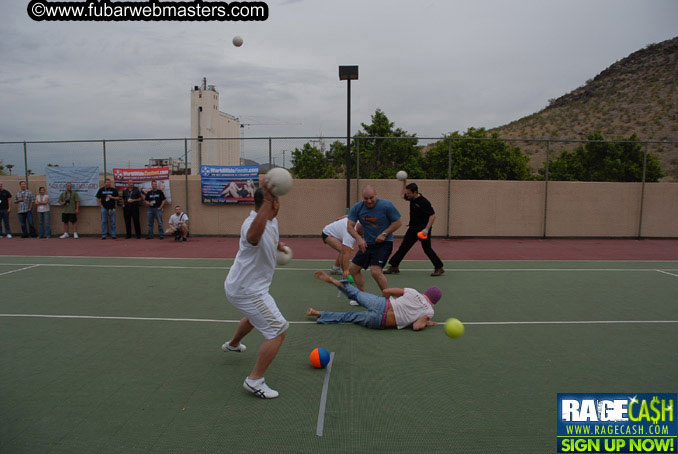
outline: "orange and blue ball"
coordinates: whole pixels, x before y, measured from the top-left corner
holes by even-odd
[[[330,354],[326,349],[322,348],[315,348],[310,355],[310,361],[313,367],[318,368],[323,368],[329,363],[330,359]]]

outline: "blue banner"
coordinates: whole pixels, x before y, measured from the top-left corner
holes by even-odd
[[[65,191],[66,183],[70,182],[73,190],[77,192],[80,200],[80,206],[97,206],[96,194],[100,186],[99,167],[45,167],[46,183],[46,190],[50,200],[50,205],[58,205],[58,199],[60,194]]]
[[[239,166],[212,166],[204,165],[200,167],[202,202],[204,204],[250,204],[254,203],[254,193],[259,184],[259,165]]]
[[[678,393],[635,393],[631,394],[611,393],[573,394],[558,393],[557,398],[557,452],[616,453],[633,453],[637,452],[654,453],[678,453]]]

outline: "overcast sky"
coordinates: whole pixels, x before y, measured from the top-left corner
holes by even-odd
[[[221,92],[220,110],[254,123],[291,123],[285,126],[250,126],[246,136],[346,135],[346,83],[338,81],[338,65],[360,65],[360,80],[352,83],[352,132],[356,131],[380,107],[396,125],[423,138],[473,127],[496,127],[542,109],[549,100],[573,90],[611,64],[646,45],[678,36],[678,0],[478,0],[468,1],[446,0],[400,1],[394,0],[268,1],[270,18],[263,22],[35,22],[27,16],[27,0],[0,0],[0,140],[93,139],[187,137],[190,133],[190,89],[205,77]],[[244,37],[244,45],[238,49],[230,43],[235,34]]]

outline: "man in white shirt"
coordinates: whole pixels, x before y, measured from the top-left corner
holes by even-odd
[[[323,281],[334,285],[350,299],[355,300],[362,306],[368,309],[367,311],[351,312],[340,312],[318,311],[310,307],[305,315],[316,317],[319,324],[351,323],[374,329],[396,328],[401,329],[411,326],[416,331],[438,324],[430,320],[434,314],[434,307],[442,295],[441,291],[437,286],[429,287],[424,293],[408,288],[389,288],[382,290],[382,297],[361,291],[344,281],[336,280],[322,271],[315,271],[315,277]]]
[[[321,237],[324,243],[328,245],[337,251],[338,255],[332,268],[331,274],[343,274],[344,279],[348,277],[349,273],[348,269],[350,260],[356,240],[348,231],[347,227],[348,221],[347,215],[341,218],[327,225],[323,228]],[[355,228],[359,235],[362,235],[362,225],[357,221]]]
[[[183,212],[178,204],[175,208],[175,213],[169,217],[169,224],[168,228],[165,233],[167,235],[175,235],[175,241],[181,241],[186,242],[188,233],[188,223],[189,217]]]
[[[255,209],[242,224],[238,252],[224,284],[227,298],[244,316],[240,321],[233,338],[222,345],[222,350],[226,352],[245,352],[246,346],[240,342],[253,328],[257,328],[265,338],[259,349],[257,363],[242,385],[246,390],[261,398],[275,398],[280,394],[266,385],[264,377],[266,370],[275,357],[285,337],[289,324],[282,315],[269,291],[276,265],[276,251],[284,248],[285,244],[279,241],[278,223],[276,216],[279,210],[279,199],[271,194],[264,179],[263,185],[254,193]]]

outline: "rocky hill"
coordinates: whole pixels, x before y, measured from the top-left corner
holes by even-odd
[[[577,89],[556,99],[549,100],[547,107],[536,113],[495,129],[501,137],[520,138],[585,139],[588,134],[599,131],[607,138],[628,137],[635,132],[641,140],[678,140],[678,37],[656,44],[651,44],[612,65]],[[650,145],[650,151],[658,154],[668,181],[678,181],[678,144],[666,145]],[[543,167],[545,153],[543,145],[519,143],[520,147],[531,156],[532,168]],[[556,153],[564,148],[571,149],[577,145],[552,144],[552,149]]]

